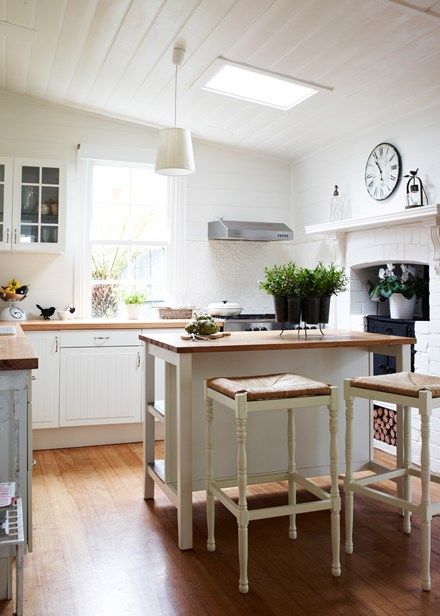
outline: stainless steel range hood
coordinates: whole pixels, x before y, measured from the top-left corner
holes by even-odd
[[[272,241],[293,240],[293,232],[288,226],[283,223],[255,222],[243,221],[233,221],[220,218],[220,220],[208,222],[208,239],[213,240],[235,240],[258,241]]]

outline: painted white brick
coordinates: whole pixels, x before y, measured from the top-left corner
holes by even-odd
[[[440,362],[436,361],[430,361],[429,364],[429,372],[436,375],[440,375]]]
[[[421,353],[417,352],[415,358],[415,369],[423,373],[429,372],[430,361],[429,360],[429,355],[426,353]]]

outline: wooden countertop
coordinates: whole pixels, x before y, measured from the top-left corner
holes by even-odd
[[[26,370],[38,368],[38,358],[26,338],[19,324],[8,322],[0,322],[4,325],[14,325],[17,331],[16,335],[0,335],[0,371],[17,370]]]
[[[112,329],[159,329],[184,328],[190,319],[183,320],[171,319],[160,319],[144,321],[138,320],[97,319],[77,319],[67,320],[51,319],[49,320],[39,319],[23,321],[19,324],[24,331],[51,331],[74,330],[89,330]]]
[[[209,341],[186,341],[181,339],[180,335],[172,333],[156,334],[144,334],[139,336],[141,340],[176,353],[194,353],[239,351],[292,350],[317,348],[354,347],[367,347],[383,345],[403,345],[416,343],[416,339],[411,338],[344,330],[326,329],[323,336],[318,330],[310,330],[306,340],[303,331],[298,339],[297,332],[291,331],[285,332],[281,337],[278,331],[246,332],[233,332],[231,336]]]

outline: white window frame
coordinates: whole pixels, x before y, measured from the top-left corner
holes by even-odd
[[[167,248],[167,296],[163,299],[167,300],[170,293],[170,289],[173,284],[172,273],[175,269],[174,264],[171,260],[179,262],[179,256],[176,251],[171,249],[172,223],[171,191],[170,182],[168,182],[168,200],[167,205],[168,239],[161,241],[133,241],[91,240],[90,234],[93,210],[92,204],[93,200],[93,167],[98,166],[134,167],[154,169],[154,165],[149,163],[143,163],[120,160],[109,160],[90,158],[85,159],[78,157],[77,164],[77,190],[79,198],[79,216],[75,219],[80,223],[77,227],[79,240],[76,244],[75,257],[75,275],[74,290],[75,304],[79,317],[91,319],[91,290],[93,282],[91,275],[91,263],[92,245],[139,246],[146,247],[159,246]]]

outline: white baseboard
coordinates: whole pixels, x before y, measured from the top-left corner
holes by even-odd
[[[131,423],[129,424],[97,425],[41,429],[33,429],[33,450],[40,450],[87,446],[112,444],[138,442],[142,441],[143,435],[143,423]],[[156,440],[163,440],[163,424],[156,421],[155,430],[155,436]]]

